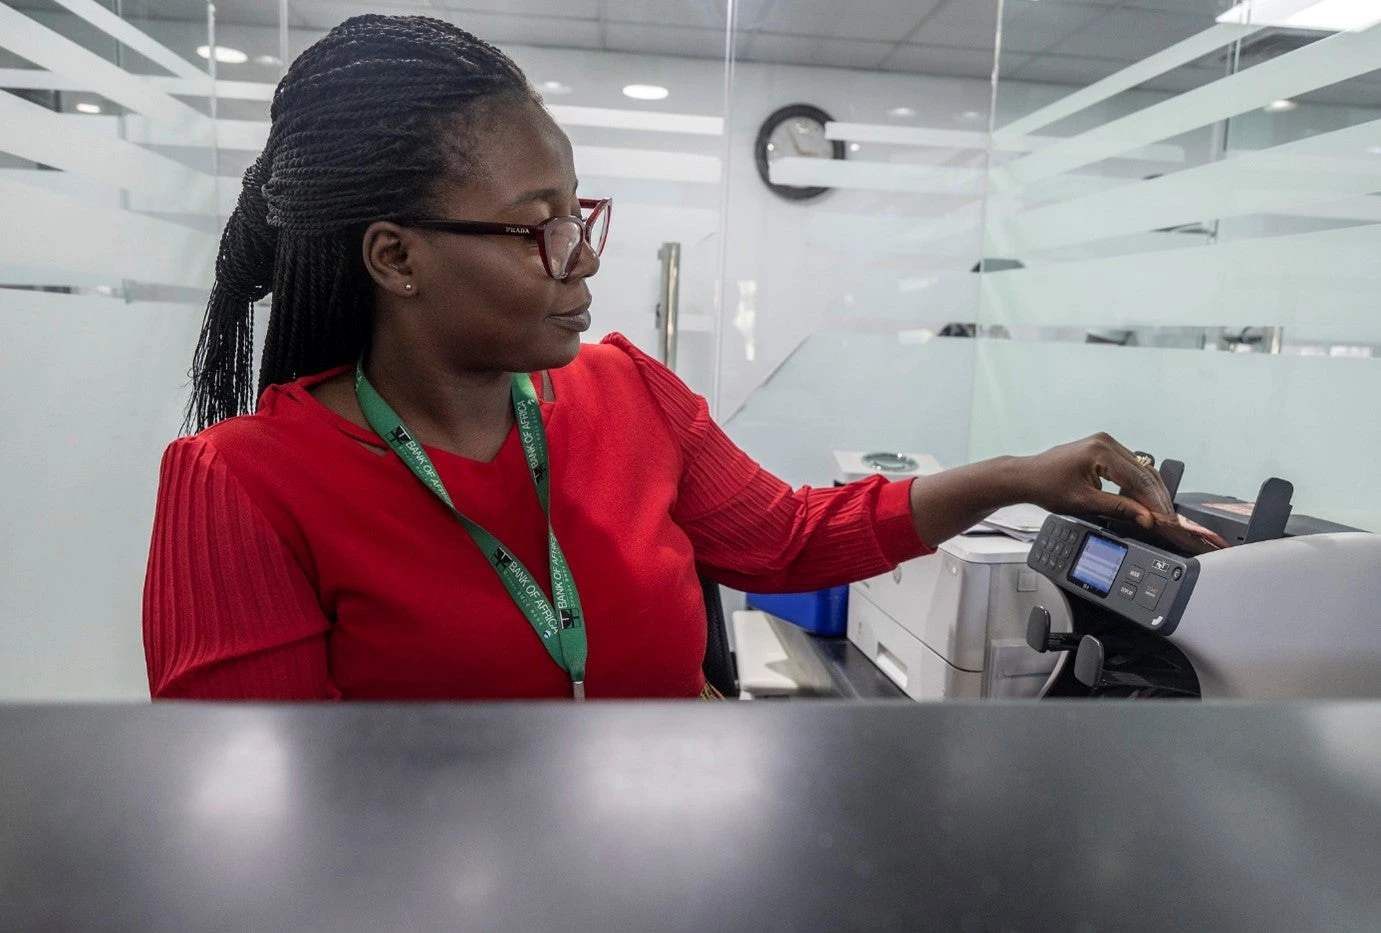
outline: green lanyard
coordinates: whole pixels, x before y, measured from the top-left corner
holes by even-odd
[[[526,460],[543,512],[547,519],[551,584],[555,608],[525,566],[487,530],[457,511],[432,462],[392,408],[365,378],[362,359],[356,366],[355,393],[368,423],[419,480],[450,509],[488,560],[554,661],[571,676],[575,700],[583,700],[587,646],[583,615],[575,583],[550,523],[550,485],[548,449],[538,401],[530,376],[523,374],[511,375],[512,404]]]

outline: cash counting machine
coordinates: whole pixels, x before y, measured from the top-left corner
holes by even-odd
[[[1030,610],[1025,638],[1032,649],[1060,657],[1041,695],[1049,697],[1349,698],[1381,696],[1381,536],[1291,513],[1292,485],[1278,478],[1266,481],[1255,503],[1199,494],[1175,495],[1184,464],[1168,460],[1160,469],[1178,513],[1221,535],[1231,546],[1196,556],[1153,540],[1138,528],[1053,515],[1046,520],[1027,557],[1027,565],[1056,586],[1062,597]]]

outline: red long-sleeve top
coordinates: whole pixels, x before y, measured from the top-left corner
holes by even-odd
[[[164,457],[145,592],[143,621],[150,690],[155,697],[278,699],[446,699],[570,697],[571,686],[464,528],[377,437],[322,405],[308,390],[338,370],[266,390],[256,411],[172,443]],[[927,551],[910,518],[909,484],[873,479],[837,488],[792,490],[736,447],[709,418],[707,405],[668,370],[616,335],[582,349],[575,362],[550,374],[554,398],[541,399],[552,465],[551,521],[577,583],[587,625],[589,697],[695,697],[704,686],[705,611],[697,574],[749,591],[811,590],[872,576]],[[427,448],[459,510],[491,531],[531,570],[550,595],[544,520],[515,430],[490,464]]]

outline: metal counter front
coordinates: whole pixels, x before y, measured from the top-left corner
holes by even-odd
[[[0,707],[0,929],[174,931],[685,931],[940,930],[967,931],[1381,930],[1381,704],[1222,705],[1189,703],[912,704],[824,702],[433,706]]]

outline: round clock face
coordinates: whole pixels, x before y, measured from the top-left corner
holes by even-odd
[[[769,164],[784,156],[791,156],[829,159],[833,157],[833,144],[825,136],[825,127],[823,123],[805,116],[789,118],[779,123],[771,133],[767,146],[767,156]]]
[[[768,117],[761,126],[755,146],[755,156],[760,177],[773,192],[786,199],[797,201],[815,198],[831,189],[821,186],[798,186],[775,184],[771,179],[771,165],[784,158],[839,159],[845,158],[845,146],[842,141],[826,139],[825,125],[833,119],[820,108],[804,104],[797,104],[779,109]]]

